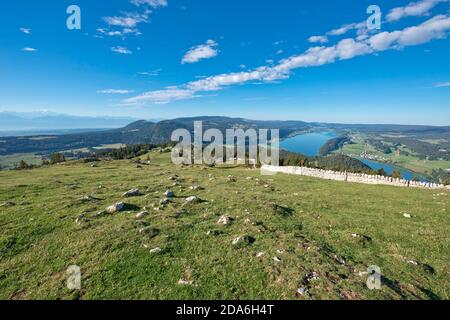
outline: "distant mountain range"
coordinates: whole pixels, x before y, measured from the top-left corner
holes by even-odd
[[[109,129],[122,127],[130,123],[139,119],[131,117],[97,117],[77,116],[47,112],[22,112],[0,111],[0,132],[16,132],[32,131],[37,132],[42,131],[49,132],[54,132],[58,130],[85,129],[87,128],[94,129],[105,128]]]
[[[225,133],[225,129],[240,128],[245,130],[250,128],[259,129],[280,129],[280,138],[285,138],[295,134],[311,130],[325,130],[330,129],[340,131],[352,130],[370,132],[417,132],[421,133],[432,132],[437,134],[450,132],[450,127],[416,126],[394,125],[353,125],[318,123],[311,123],[300,121],[266,121],[250,120],[239,118],[219,117],[210,117],[181,118],[156,122],[141,120],[133,122],[123,128],[88,132],[82,132],[60,135],[46,135],[23,137],[4,137],[0,139],[0,154],[9,154],[29,152],[39,153],[46,153],[67,150],[71,150],[89,147],[94,147],[105,144],[139,144],[143,143],[156,144],[169,142],[173,131],[182,128],[193,131],[194,121],[203,121],[203,131],[213,127]]]

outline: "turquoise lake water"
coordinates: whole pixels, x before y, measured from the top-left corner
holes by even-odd
[[[333,132],[318,132],[316,133],[309,133],[300,135],[290,138],[284,140],[280,142],[280,148],[289,151],[293,152],[300,153],[307,156],[317,156],[321,147],[329,140],[338,136]]]

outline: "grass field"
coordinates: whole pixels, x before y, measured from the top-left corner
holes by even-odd
[[[29,164],[36,165],[40,165],[42,162],[42,157],[38,155],[31,153],[20,153],[22,154],[2,155],[0,157],[0,166],[4,168],[13,168],[22,160],[23,160]]]
[[[246,168],[177,167],[171,164],[169,154],[151,153],[151,164],[139,168],[129,161],[102,161],[95,167],[80,163],[71,163],[27,171],[0,171],[0,299],[415,299],[450,299],[449,192],[353,184],[289,175],[261,176],[258,171]],[[73,291],[66,288],[66,270],[71,264],[80,266],[82,273],[82,289]],[[381,290],[369,290],[366,285],[367,274],[364,273],[370,265],[380,266],[382,275]],[[118,201],[127,202],[127,211],[94,218],[93,214]],[[145,195],[122,199],[122,192],[138,187]],[[174,190],[175,196],[168,205],[159,205],[167,189]],[[252,236],[255,243],[232,245],[233,238]],[[221,214],[235,218],[229,226],[216,224]],[[150,214],[139,221],[133,216],[146,206]],[[193,194],[205,202],[187,204],[185,198]],[[74,220],[84,211],[89,221],[78,224]],[[175,187],[169,178],[177,174],[181,178]],[[150,253],[153,248],[162,248],[160,253]],[[202,186],[192,191],[190,186]]]

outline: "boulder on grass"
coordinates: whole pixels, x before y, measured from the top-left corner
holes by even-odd
[[[121,196],[125,197],[133,197],[142,195],[142,194],[139,189],[135,188],[136,189],[132,189],[126,192]]]
[[[125,203],[121,202],[119,202],[117,203],[112,205],[107,208],[106,209],[106,213],[110,213],[110,214],[122,211],[125,207]]]

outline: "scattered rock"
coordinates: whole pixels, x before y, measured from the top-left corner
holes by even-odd
[[[106,209],[106,213],[110,213],[111,214],[122,211],[125,207],[125,203],[121,202],[119,202],[117,203],[112,205],[107,208]]]
[[[187,198],[186,199],[186,203],[197,203],[201,202],[201,199],[199,197],[195,196],[191,196]]]
[[[255,256],[258,258],[262,257],[265,253],[263,252],[258,252]]]
[[[167,179],[174,181],[179,181],[180,179],[180,177],[176,175],[172,176],[171,176]]]
[[[156,248],[150,250],[150,253],[153,254],[157,254],[162,252],[162,249],[160,247],[156,247]]]
[[[246,236],[242,237],[239,237],[235,238],[232,242],[233,245],[238,245],[243,244],[247,245],[251,245],[257,240],[254,237],[250,236]]]
[[[317,272],[313,271],[309,273],[303,278],[304,283],[307,284],[311,282],[312,281],[319,279],[319,276]]]
[[[297,290],[297,294],[301,296],[305,295],[308,291],[308,288],[306,287],[302,287]]]
[[[84,214],[82,214],[76,218],[75,223],[79,225],[85,222],[89,222],[89,219],[87,218],[86,217]]]
[[[336,255],[334,255],[334,259],[339,263],[342,265],[345,265],[346,263],[344,259],[339,257]]]
[[[217,222],[217,224],[224,225],[228,225],[234,220],[230,217],[225,215],[222,215]]]
[[[178,285],[193,285],[193,281],[188,280],[183,278],[184,279],[180,279],[178,282]]]
[[[274,258],[273,256],[273,260],[276,262],[281,262],[281,259],[280,258],[275,256]]]
[[[191,186],[190,189],[191,190],[195,191],[199,190],[203,190],[201,189],[203,188],[197,185],[193,185],[195,186]]]
[[[222,232],[217,230],[210,230],[206,232],[206,235],[209,236],[218,236],[222,234]]]
[[[143,210],[145,211],[142,211],[136,214],[135,219],[141,219],[148,215],[148,211],[147,210]]]
[[[227,178],[228,182],[236,182],[237,181],[236,177],[235,177],[231,175],[230,174]]]
[[[173,198],[175,195],[173,191],[169,190],[168,190],[163,194],[168,198]]]
[[[132,189],[126,192],[121,196],[125,197],[133,197],[142,195],[142,194],[139,189],[135,188],[136,189]]]
[[[408,218],[409,219],[413,217],[411,215],[407,213],[403,213],[403,217]]]
[[[407,263],[410,264],[417,266],[418,264],[419,263],[413,260],[408,260]]]

